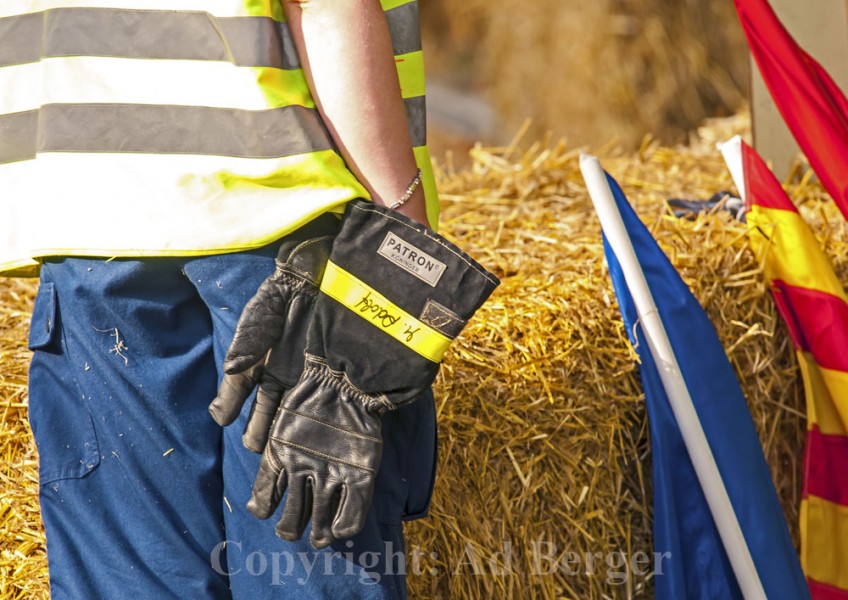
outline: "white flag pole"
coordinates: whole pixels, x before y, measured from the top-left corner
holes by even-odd
[[[738,583],[746,600],[766,600],[766,595],[746,542],[695,409],[652,295],[617,207],[603,169],[596,157],[581,154],[580,167],[603,230],[620,265],[635,305],[640,323],[689,455]]]

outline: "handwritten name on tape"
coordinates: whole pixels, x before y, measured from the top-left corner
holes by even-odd
[[[441,361],[452,340],[452,338],[421,321],[342,268],[330,261],[327,265],[320,287],[321,291],[337,301],[382,331],[427,359],[437,363]]]
[[[369,290],[354,306],[361,313],[370,314],[371,320],[376,322],[385,329],[389,329],[397,324],[402,320],[403,315],[394,315],[391,311],[380,304],[378,299],[372,298],[372,294]],[[395,335],[402,335],[407,342],[412,342],[416,333],[420,332],[420,327],[413,328],[415,322],[413,320],[412,324],[405,322],[399,326],[403,328],[402,332],[398,331]]]
[[[409,273],[433,287],[437,285],[446,268],[445,264],[413,245],[407,242],[392,232],[388,232],[378,250],[378,254],[389,260]]]

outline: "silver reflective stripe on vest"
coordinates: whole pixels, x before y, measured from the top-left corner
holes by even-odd
[[[287,69],[301,68],[288,26],[265,17],[245,17],[217,18],[202,12],[186,12],[100,9],[96,8],[61,8],[44,12],[0,19],[0,67],[37,61],[43,58],[69,56],[97,56],[146,59],[209,60],[230,62],[240,66],[260,66]],[[395,55],[421,50],[417,6],[413,3],[394,8],[386,13]],[[75,35],[64,35],[70,31]]]
[[[217,155],[247,158],[265,158],[289,156],[335,148],[318,111],[296,105],[263,111],[252,111],[199,107],[140,105],[72,105],[54,104],[44,106],[38,111],[29,111],[0,116],[0,164],[35,159],[37,152],[95,152]],[[422,146],[425,140],[424,102],[422,97],[406,99],[409,126],[414,145]]]
[[[426,108],[425,97],[421,96],[405,99],[405,106],[408,125],[413,147],[417,147],[426,145]]]
[[[229,62],[239,66],[257,66],[290,69],[300,68],[300,64],[287,26],[265,17],[214,18],[203,12],[181,12],[79,8],[65,8],[29,15],[0,19],[0,67],[37,61],[43,58],[73,56],[92,56],[145,59],[204,60]]]
[[[0,114],[0,164],[28,160],[35,157],[39,110],[28,111],[4,115]]]
[[[16,128],[15,138],[21,140],[38,140],[37,146],[0,148],[0,163],[35,157],[34,149],[38,152],[85,152],[218,155],[248,158],[272,158],[325,150],[333,148],[330,136],[316,110],[293,106],[263,111],[250,111],[196,107],[137,105],[46,105],[37,120],[29,117],[12,118],[10,126]],[[0,120],[0,128],[4,125],[8,116]],[[21,156],[27,149],[31,156]]]
[[[42,37],[42,17],[39,13],[14,17],[0,19],[0,67],[17,64],[21,64],[38,61],[41,55]]]
[[[422,50],[420,31],[418,2],[411,2],[385,12],[390,31],[394,54],[399,55]]]
[[[203,12],[90,8],[57,8],[43,12],[0,19],[0,67],[34,63],[46,58],[79,57],[98,57],[167,60],[196,60],[226,62],[245,67],[266,67],[290,70],[299,69],[299,60],[287,25],[265,17],[215,17]],[[411,2],[385,12],[390,29],[394,53],[398,55],[421,50],[417,3]],[[423,97],[406,98],[406,110],[411,138],[415,147],[426,145],[426,121]],[[50,143],[36,147],[25,137],[12,147],[0,147],[0,162],[11,162],[34,157],[33,150],[49,151]],[[32,124],[32,119],[6,117],[6,121],[16,123],[16,132],[21,133],[21,122]],[[243,144],[235,142],[204,146],[218,148],[243,148]],[[326,134],[314,142],[317,148],[327,149]],[[42,136],[45,125],[52,128],[52,121],[41,121]],[[311,127],[310,131],[326,133],[325,128]],[[299,149],[305,146],[297,141],[290,146]],[[121,151],[106,148],[90,151]],[[213,126],[225,127],[219,119]],[[220,141],[221,135],[210,136]],[[276,129],[286,129],[284,123]],[[166,131],[161,126],[154,131]],[[107,118],[104,123],[115,123]],[[288,150],[283,156],[294,153]]]

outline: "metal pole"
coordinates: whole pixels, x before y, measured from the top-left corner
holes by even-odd
[[[614,199],[605,174],[597,158],[583,154],[580,159],[580,167],[603,230],[620,265],[635,305],[642,328],[689,455],[738,583],[746,600],[766,600],[766,595],[743,534],[702,427],[655,303]]]

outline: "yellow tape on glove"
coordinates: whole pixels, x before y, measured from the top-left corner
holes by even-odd
[[[378,292],[354,276],[332,262],[328,262],[320,288],[323,292],[354,312],[370,323],[406,346],[432,362],[440,363],[452,340],[397,306]]]

